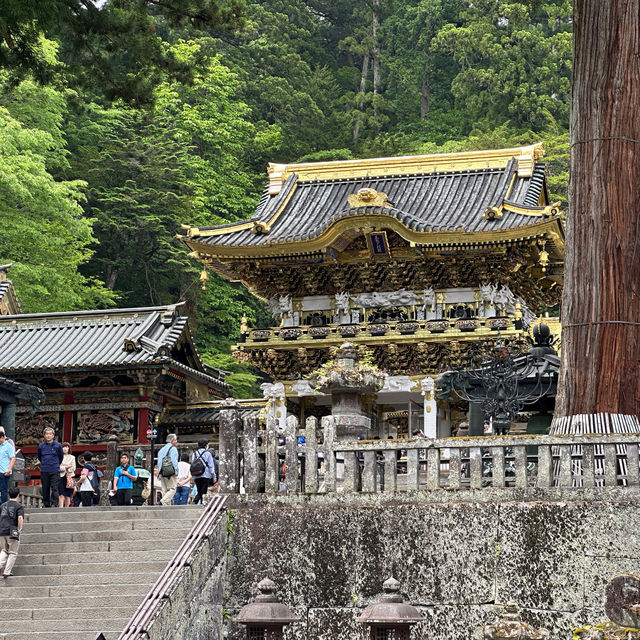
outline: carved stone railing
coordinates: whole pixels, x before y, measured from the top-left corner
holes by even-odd
[[[356,341],[364,339],[368,342],[379,340],[384,341],[391,339],[395,342],[412,341],[439,341],[455,338],[459,339],[469,335],[493,335],[499,330],[502,336],[519,334],[521,330],[513,317],[472,318],[452,319],[389,321],[364,322],[353,324],[304,325],[291,327],[275,327],[264,329],[252,329],[245,335],[244,347],[255,347],[261,345],[287,345],[305,343],[311,343],[315,346],[328,343],[341,343],[345,340]]]
[[[44,505],[41,492],[40,487],[30,486],[20,487],[20,494],[18,500],[23,506],[30,509],[39,508],[43,508]]]
[[[638,487],[640,483],[638,447],[640,443],[640,434],[532,436],[494,436],[490,437],[337,442],[330,418],[324,418],[321,431],[316,418],[307,418],[306,429],[299,430],[296,418],[289,416],[285,433],[286,444],[279,447],[275,421],[270,421],[259,439],[256,420],[245,421],[237,452],[230,457],[220,454],[221,476],[234,479],[229,484],[220,483],[222,492],[271,493],[387,493],[399,491],[438,491],[553,489],[567,490]],[[298,446],[297,439],[300,434],[305,434],[306,443]],[[318,435],[323,435],[322,443],[318,445]],[[259,447],[260,438],[265,444]]]

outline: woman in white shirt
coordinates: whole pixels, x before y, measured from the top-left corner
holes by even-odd
[[[190,484],[192,477],[190,471],[189,457],[188,454],[182,454],[178,464],[177,485],[176,492],[174,496],[174,505],[187,505],[190,491]]]
[[[71,445],[67,442],[62,443],[63,459],[60,464],[59,493],[59,507],[62,508],[71,506],[71,499],[73,495],[75,487],[72,484],[71,488],[67,488],[67,474],[71,474],[72,479],[76,470],[76,457],[71,454]]]

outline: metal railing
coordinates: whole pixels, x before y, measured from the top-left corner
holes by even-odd
[[[193,558],[206,538],[210,536],[222,512],[227,496],[215,496],[208,503],[194,526],[134,614],[121,634],[118,640],[129,640],[146,637],[149,628],[160,611],[164,603],[175,587],[184,568],[190,565]]]

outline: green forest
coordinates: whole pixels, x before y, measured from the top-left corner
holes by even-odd
[[[565,201],[569,159],[569,101],[572,45],[570,0],[221,0],[0,0],[0,263],[14,263],[10,273],[25,313],[155,305],[186,301],[200,351],[207,362],[233,372],[229,379],[237,396],[255,395],[255,375],[234,361],[228,348],[237,339],[243,312],[253,327],[270,321],[263,305],[240,287],[212,275],[204,290],[199,281],[200,266],[176,238],[181,224],[214,225],[251,216],[266,182],[266,163],[342,159],[495,148],[543,141],[553,194]]]

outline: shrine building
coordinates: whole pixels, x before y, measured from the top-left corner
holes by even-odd
[[[183,409],[191,405],[230,395],[224,372],[203,363],[196,349],[189,329],[188,318],[180,315],[180,304],[155,307],[52,313],[0,315],[0,375],[4,376],[2,388],[12,392],[18,402],[0,398],[2,409],[1,421],[10,435],[15,423],[15,442],[25,455],[28,473],[36,479],[39,475],[35,454],[45,427],[53,427],[57,440],[70,442],[75,452],[91,451],[98,466],[105,466],[108,439],[114,436],[123,444],[147,443],[147,429],[168,405]],[[34,386],[44,390],[44,400],[38,397],[38,412],[33,414]],[[6,412],[9,407],[16,420]],[[158,436],[163,438],[167,425]]]
[[[263,386],[271,408],[281,419],[292,410],[300,419],[325,412],[330,400],[313,392],[305,378],[331,357],[331,349],[347,340],[370,352],[373,363],[389,374],[384,387],[368,408],[373,422],[370,436],[404,433],[421,427],[430,437],[451,435],[452,407],[433,398],[433,377],[455,366],[472,342],[500,333],[501,338],[524,336],[530,323],[544,310],[558,304],[563,284],[564,222],[558,204],[549,195],[542,144],[500,150],[328,162],[269,165],[269,183],[251,219],[213,227],[186,227],[181,237],[196,258],[228,280],[242,283],[255,295],[266,301],[275,319],[272,327],[244,327],[234,355],[267,373],[275,383]],[[547,320],[554,332],[560,331],[557,320]]]

